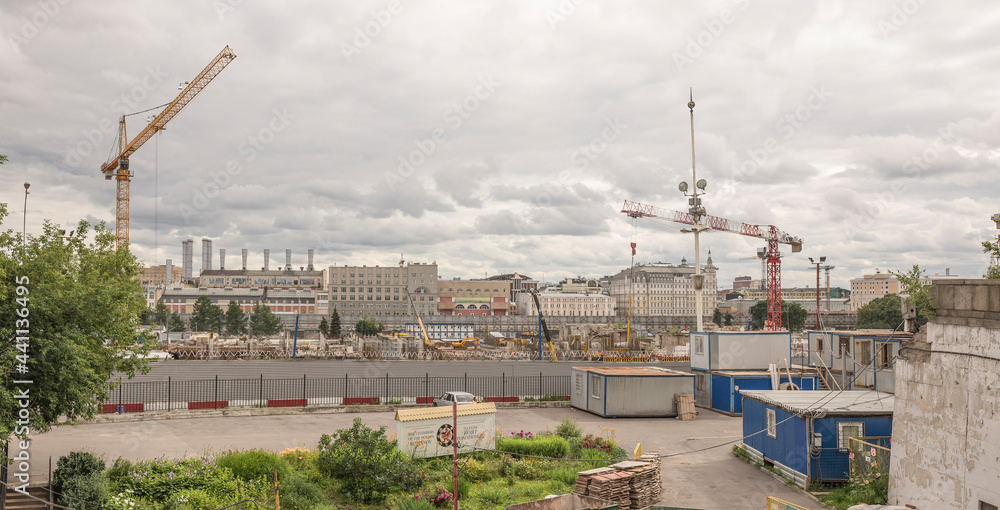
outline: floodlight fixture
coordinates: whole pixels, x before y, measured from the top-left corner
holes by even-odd
[[[682,181],[683,182],[679,183],[678,188],[682,193],[686,193],[688,190],[688,185],[686,182]]]
[[[707,181],[704,179],[699,179],[696,184],[697,188],[698,188],[704,191],[707,185]]]

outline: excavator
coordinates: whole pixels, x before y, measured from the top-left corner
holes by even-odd
[[[428,336],[424,325],[418,311],[417,310],[414,302],[408,290],[404,286],[404,291],[410,303],[419,324],[421,332],[423,339],[423,344],[425,349],[427,349],[435,347],[435,342],[431,341]]]
[[[552,356],[552,361],[557,361],[557,356],[544,315],[541,308],[537,293],[538,292],[532,289],[531,294],[537,310],[538,312],[539,320],[543,330],[547,344]]]

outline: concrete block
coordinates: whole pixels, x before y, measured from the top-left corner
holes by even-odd
[[[972,306],[972,302],[973,288],[966,286],[954,288],[954,293],[953,310],[971,310]]]
[[[971,286],[973,291],[972,302],[972,310],[979,311],[985,312],[990,310],[989,305],[989,287],[982,285]]]
[[[1000,285],[990,285],[988,289],[989,300],[988,305],[990,311],[996,312],[1000,313]]]
[[[948,285],[935,285],[933,288],[935,296],[932,302],[939,309],[939,314],[943,314],[950,310],[954,309],[954,305],[955,287]]]

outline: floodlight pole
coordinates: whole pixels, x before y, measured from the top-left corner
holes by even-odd
[[[701,272],[700,255],[700,232],[702,229],[700,225],[700,220],[702,215],[698,197],[698,180],[696,174],[694,132],[694,122],[693,109],[695,106],[693,99],[693,91],[689,91],[690,93],[688,106],[690,111],[691,139],[692,151],[692,208],[694,223],[693,227],[695,251],[695,275],[693,282],[695,288],[696,332],[703,332],[703,308],[702,293],[703,281]]]
[[[22,232],[22,249],[26,242],[26,205],[29,192],[30,182],[24,182],[24,187],[25,191],[24,202],[23,223]]]

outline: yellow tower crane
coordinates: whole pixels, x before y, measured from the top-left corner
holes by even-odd
[[[101,170],[107,180],[115,179],[117,183],[116,204],[116,243],[118,248],[127,247],[129,242],[129,195],[130,179],[133,175],[129,167],[129,156],[137,150],[157,132],[164,129],[166,124],[213,80],[237,55],[227,46],[192,80],[187,83],[178,96],[133,139],[127,143],[125,115],[121,117],[118,139],[119,153],[101,166]]]

